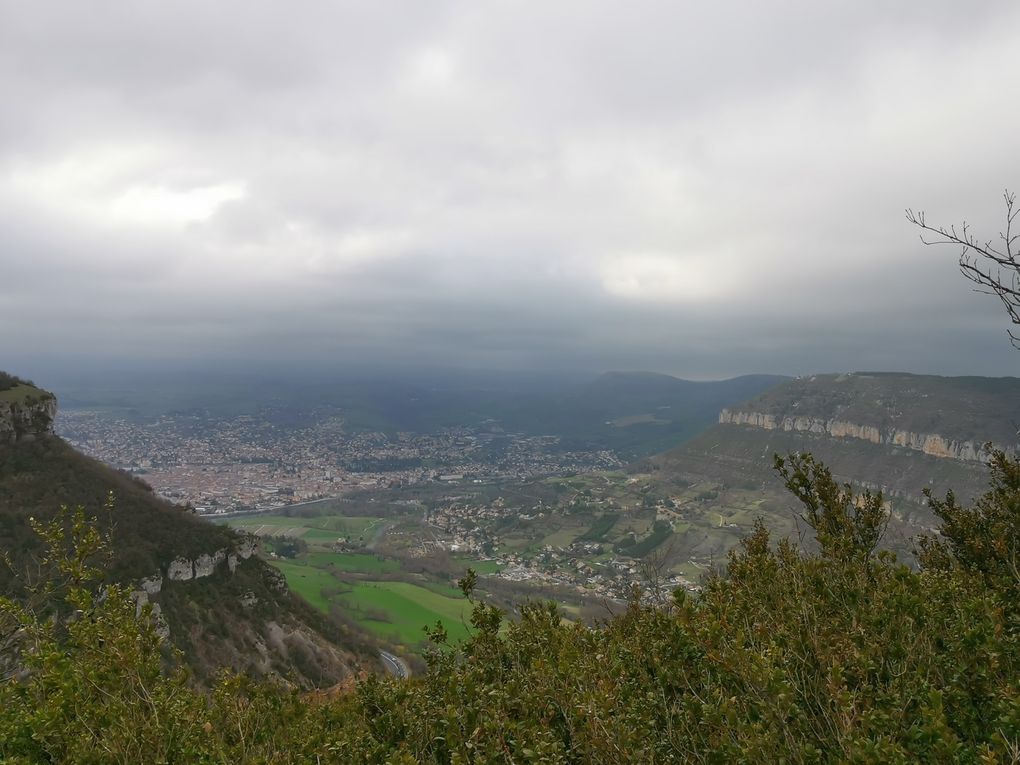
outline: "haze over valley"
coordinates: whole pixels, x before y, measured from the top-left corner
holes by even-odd
[[[668,765],[675,763],[1013,763],[1020,761],[1020,162],[1020,6],[1009,0],[791,3],[565,0],[561,2],[130,2],[0,3],[0,232],[0,761],[16,763],[230,763]]]

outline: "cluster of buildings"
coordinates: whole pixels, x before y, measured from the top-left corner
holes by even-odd
[[[440,507],[424,511],[424,521],[441,535],[447,548],[456,552],[467,552],[487,557],[501,564],[501,570],[494,575],[510,581],[571,588],[590,596],[624,600],[628,597],[634,584],[649,585],[647,574],[636,560],[607,554],[611,545],[602,542],[576,539],[566,547],[545,545],[536,551],[506,551],[500,531],[508,520],[541,520],[553,511],[540,505],[525,513],[520,508],[508,509],[501,497],[485,504],[476,504],[459,497],[452,497]],[[666,574],[656,584],[666,594],[679,587],[696,591],[697,586],[681,576]]]
[[[529,477],[571,471],[581,472],[616,467],[620,463],[612,452],[561,451],[556,437],[516,435],[461,427],[429,433],[348,432],[336,413],[306,416],[302,425],[292,425],[277,412],[229,417],[212,417],[200,412],[168,414],[145,422],[113,417],[104,412],[71,409],[60,413],[56,431],[83,452],[144,479],[159,495],[209,514],[256,510],[270,510],[294,503],[342,494],[351,489],[405,485],[433,481],[457,482]]]

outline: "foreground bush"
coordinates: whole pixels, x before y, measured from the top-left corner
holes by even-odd
[[[815,532],[821,552],[806,555],[784,540],[774,545],[761,525],[731,554],[725,576],[712,577],[697,600],[678,592],[670,604],[650,608],[636,597],[626,613],[594,629],[563,623],[554,605],[537,603],[522,606],[520,619],[501,629],[502,613],[481,603],[474,606],[474,636],[458,647],[435,650],[427,675],[405,683],[371,678],[333,699],[315,700],[239,677],[225,677],[209,695],[194,691],[183,675],[160,673],[160,643],[122,590],[111,589],[100,599],[89,590],[89,571],[75,547],[97,548],[80,516],[63,537],[49,529],[51,548],[72,550],[64,556],[64,609],[46,611],[5,602],[0,607],[0,636],[9,658],[16,651],[24,674],[0,685],[0,759],[11,762],[666,763],[786,762],[791,763],[1020,762],[1020,653],[1017,642],[1020,582],[1020,464],[996,453],[989,493],[968,510],[951,496],[931,503],[944,524],[942,537],[919,544],[919,572],[876,550],[886,520],[880,495],[854,493],[808,456],[777,461],[777,467]],[[469,597],[474,583],[471,574],[461,583]]]

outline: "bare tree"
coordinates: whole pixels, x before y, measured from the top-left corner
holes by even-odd
[[[1003,304],[1013,325],[1020,326],[1020,254],[1017,250],[1017,241],[1020,235],[1013,233],[1014,222],[1020,211],[1016,204],[1016,195],[1008,191],[1003,192],[1006,209],[1006,219],[1005,230],[999,233],[999,240],[995,245],[993,240],[982,241],[973,235],[965,220],[958,229],[954,224],[948,227],[928,224],[924,211],[906,210],[907,220],[922,230],[920,238],[925,245],[951,244],[960,247],[959,267],[964,276],[977,285],[976,292],[997,296]],[[1007,332],[1014,347],[1020,349],[1020,335],[1011,330]]]
[[[642,557],[639,563],[640,576],[645,585],[653,602],[660,607],[668,604],[665,583],[669,572],[669,568],[675,553],[675,537],[670,537],[668,542],[660,545]]]

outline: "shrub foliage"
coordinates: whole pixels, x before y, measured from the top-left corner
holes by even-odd
[[[726,571],[707,580],[700,597],[678,591],[668,605],[649,606],[636,594],[625,613],[594,628],[565,622],[553,604],[529,602],[511,622],[493,606],[474,604],[472,637],[457,647],[447,645],[440,626],[428,632],[434,644],[426,674],[406,682],[371,677],[336,695],[308,697],[275,685],[225,675],[210,694],[193,690],[184,673],[160,673],[159,640],[123,590],[110,586],[98,597],[81,553],[98,549],[79,513],[66,516],[66,533],[44,535],[56,572],[76,571],[56,609],[0,601],[6,658],[17,655],[21,671],[0,685],[0,759],[10,762],[667,763],[787,762],[796,763],[1017,762],[1020,757],[1020,654],[1018,650],[1020,463],[1000,452],[991,459],[991,488],[972,508],[963,508],[952,495],[930,501],[943,522],[942,535],[920,541],[918,571],[877,550],[885,522],[882,497],[837,484],[824,466],[805,456],[777,460],[777,467],[819,540],[818,552],[808,554],[786,540],[773,541],[762,524],[730,555]],[[470,598],[475,580],[469,572],[461,587]]]

